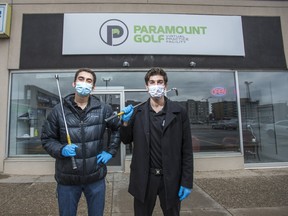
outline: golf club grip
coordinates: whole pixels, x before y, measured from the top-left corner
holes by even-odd
[[[119,112],[118,114],[114,115],[111,116],[105,119],[106,122],[108,122],[113,119],[124,114],[124,112]]]
[[[115,118],[124,114],[126,114],[122,111],[117,114],[105,119],[106,123],[107,122]],[[142,102],[132,107],[134,108],[134,109],[141,105],[145,103],[147,101],[143,101],[145,102]]]
[[[73,170],[77,169],[76,161],[74,157],[71,157],[72,166]],[[69,134],[67,132],[67,141],[70,146],[71,143],[71,139]]]

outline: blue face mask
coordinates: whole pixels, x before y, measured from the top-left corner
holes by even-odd
[[[91,84],[84,82],[77,82],[75,88],[75,89],[79,96],[83,97],[87,96],[91,93],[92,89],[92,84]]]

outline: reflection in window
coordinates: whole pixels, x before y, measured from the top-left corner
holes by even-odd
[[[288,72],[238,72],[241,115],[241,122],[238,121],[238,112],[237,108],[235,76],[233,71],[189,71],[168,70],[168,89],[175,88],[179,91],[177,96],[174,91],[167,92],[167,97],[174,101],[178,101],[188,112],[192,135],[192,140],[194,152],[207,153],[240,152],[240,142],[243,141],[245,163],[258,162],[262,163],[269,162],[287,162],[288,148],[287,140],[288,102]],[[42,148],[39,137],[43,122],[53,106],[58,102],[58,95],[54,72],[24,73],[11,73],[10,119],[9,130],[9,156],[38,155],[46,155]],[[147,100],[149,96],[146,92],[144,78],[146,71],[110,72],[96,72],[97,79],[96,88],[105,88],[122,87],[125,91],[125,104],[135,104]],[[74,78],[74,71],[63,72],[59,73],[61,93],[63,97],[74,91],[71,84]],[[132,146],[127,146],[127,154],[132,153]],[[238,128],[240,122],[243,128]],[[243,135],[240,140],[240,130]],[[109,82],[104,81],[109,78]]]
[[[180,77],[178,72],[168,74],[169,78],[169,85],[178,88],[179,95],[170,97],[172,100],[176,100],[187,109],[191,126],[192,140],[194,152],[226,152],[230,151],[235,152],[240,152],[240,146],[238,124],[238,117],[234,73],[232,72],[217,72],[182,72]]]
[[[239,75],[239,85],[241,97],[241,109],[243,132],[248,131],[253,132],[255,141],[257,144],[257,154],[259,158],[259,162],[265,163],[266,162],[288,162],[288,146],[287,142],[288,134],[288,125],[286,124],[288,121],[288,106],[287,108],[288,97],[287,93],[288,89],[287,83],[288,79],[288,72],[241,72]],[[245,157],[246,162],[254,162],[252,157]],[[249,149],[247,150],[244,145],[245,152],[249,151]]]
[[[11,73],[11,84],[9,130],[9,156],[38,155],[47,155],[43,149],[40,140],[42,126],[47,116],[55,104],[59,103],[58,92],[55,77],[58,73],[61,92],[63,97],[73,92],[72,82],[74,81],[74,76],[76,71],[66,71],[57,72],[53,71],[51,72],[35,72],[31,73],[23,72],[19,73],[15,72]],[[133,82],[126,77],[125,73],[119,72],[96,72],[97,79],[96,84],[96,92],[98,87],[100,88],[125,86],[125,88],[144,88],[144,73],[133,73],[133,81],[135,77],[135,82]],[[138,80],[143,80],[139,86]],[[126,75],[132,75],[127,73]]]
[[[55,78],[53,81],[53,74],[37,74],[33,73],[23,74],[15,74],[17,73],[11,75],[12,80],[11,85],[10,110],[9,150],[9,156],[24,155],[39,155],[46,154],[41,144],[40,138],[42,126],[52,108],[59,102],[59,97],[55,89],[56,85]]]
[[[238,125],[238,117],[235,85],[234,72],[188,72],[168,71],[168,89],[172,89],[176,88],[178,91],[178,96],[175,91],[167,91],[167,97],[174,101],[178,101],[180,105],[181,105],[187,109],[191,126],[193,147],[195,152],[226,152],[230,151],[235,152],[240,152],[240,143]],[[130,92],[125,94],[125,100],[130,102],[132,104],[136,101],[142,101],[147,100],[148,96],[146,93],[140,95],[139,92]],[[134,87],[143,85],[144,79],[133,81]],[[224,127],[218,127],[222,121],[226,121]],[[131,153],[131,145],[127,152]]]

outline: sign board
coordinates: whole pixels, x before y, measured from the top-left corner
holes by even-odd
[[[10,33],[11,17],[11,6],[7,4],[0,4],[0,38],[8,38],[10,37]]]
[[[163,14],[141,14],[119,13],[68,13],[64,15],[63,44],[62,55],[69,55],[106,54],[137,54],[182,55],[198,55],[245,56],[243,35],[242,28],[242,21],[240,16],[223,16],[201,15]]]

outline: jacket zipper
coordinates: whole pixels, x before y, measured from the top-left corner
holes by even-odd
[[[86,162],[85,157],[86,159],[86,152],[85,154],[86,150],[85,140],[84,131],[84,123],[82,119],[80,122],[81,133],[82,141],[81,139],[82,143],[82,152],[83,168],[83,177],[86,173]]]

